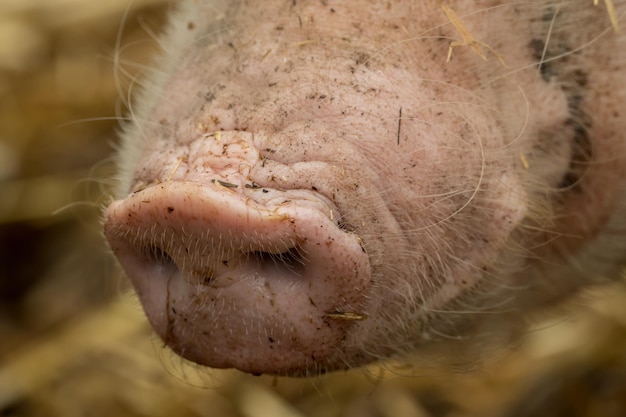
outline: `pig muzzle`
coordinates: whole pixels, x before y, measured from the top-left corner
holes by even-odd
[[[111,204],[105,214],[105,236],[136,290],[151,324],[167,345],[184,357],[198,363],[219,368],[234,367],[250,373],[303,374],[345,367],[340,346],[350,340],[350,329],[367,319],[367,301],[371,275],[369,260],[359,236],[342,229],[335,218],[336,208],[324,197],[311,190],[277,190],[262,186],[226,168],[250,164],[259,155],[243,145],[245,163],[221,165],[203,172],[202,181],[188,170],[184,177],[155,183]]]

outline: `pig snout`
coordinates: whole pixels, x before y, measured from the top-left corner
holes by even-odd
[[[603,278],[615,278],[626,261],[623,215],[626,205],[625,35],[615,30],[626,11],[624,0],[610,2],[610,13],[586,0],[507,2],[458,0],[446,5],[433,1],[312,1],[270,0],[262,2],[182,0],[160,44],[164,51],[133,108],[120,145],[118,198],[105,211],[104,231],[111,248],[135,288],[153,327],[168,346],[185,358],[207,366],[261,373],[299,376],[365,365],[375,360],[426,351],[462,362],[465,353],[504,343],[525,327],[529,315]]]
[[[201,140],[217,145],[223,170],[216,170],[217,163],[202,172],[207,181],[174,180],[152,185],[110,205],[105,216],[105,233],[111,247],[135,287],[153,326],[166,343],[189,359],[216,367],[235,367],[250,372],[292,373],[301,368],[314,368],[329,361],[337,344],[347,337],[346,331],[354,322],[367,317],[362,314],[370,278],[369,261],[358,236],[342,229],[338,223],[338,212],[327,199],[315,191],[294,189],[280,191],[261,186],[232,171],[241,164],[267,164],[262,159],[250,160],[252,144],[244,141],[229,145],[228,139],[252,136],[241,132],[221,132],[218,137],[210,136]],[[244,149],[241,159],[232,149],[227,157],[223,150],[228,148]],[[204,146],[204,155],[213,154],[209,146]]]

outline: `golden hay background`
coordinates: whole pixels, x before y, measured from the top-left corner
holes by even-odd
[[[207,371],[191,366],[168,354],[151,332],[136,300],[105,249],[99,225],[100,208],[107,200],[113,168],[110,158],[116,138],[117,116],[123,113],[120,97],[125,96],[131,81],[156,49],[151,33],[158,32],[168,5],[159,0],[121,0],[0,0],[0,416],[307,416],[392,417],[486,416],[503,417],[548,416],[626,416],[626,293],[622,284],[577,301],[566,318],[538,326],[519,347],[484,360],[474,372],[453,373],[448,370],[409,370],[415,375],[406,377],[377,368],[335,374],[311,380],[279,379],[247,376],[234,371]],[[114,66],[116,39],[122,27],[122,66]],[[114,76],[116,67],[123,80],[118,87]]]

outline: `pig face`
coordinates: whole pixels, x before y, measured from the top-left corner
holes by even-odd
[[[453,1],[446,7],[435,1],[186,1],[182,1],[161,41],[164,51],[131,112],[133,123],[125,128],[119,154],[119,198],[105,211],[104,230],[111,248],[132,282],[154,329],[173,350],[193,361],[216,368],[234,367],[246,372],[303,375],[363,365],[379,359],[427,349],[506,340],[534,308],[555,302],[598,277],[614,276],[625,253],[619,213],[624,181],[626,79],[626,38],[613,29],[611,19],[626,11],[626,3],[617,1],[609,11],[585,1]]]

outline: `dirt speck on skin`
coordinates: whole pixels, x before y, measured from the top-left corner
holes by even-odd
[[[206,371],[167,352],[152,333],[139,304],[105,246],[100,229],[101,207],[107,203],[113,169],[110,158],[118,124],[116,110],[156,46],[150,32],[159,32],[167,6],[165,1],[135,0],[128,11],[123,28],[119,85],[114,76],[115,41],[129,1],[50,0],[43,2],[5,2],[0,8],[0,160],[0,416],[57,416],[82,415],[149,416],[371,416],[470,416],[521,417],[542,415],[559,416],[622,416],[626,414],[626,293],[624,282],[572,302],[566,319],[537,324],[521,344],[464,370],[439,369],[416,362],[415,368],[393,363],[306,380],[248,376],[234,371]],[[359,312],[337,312],[336,320],[360,320]]]

